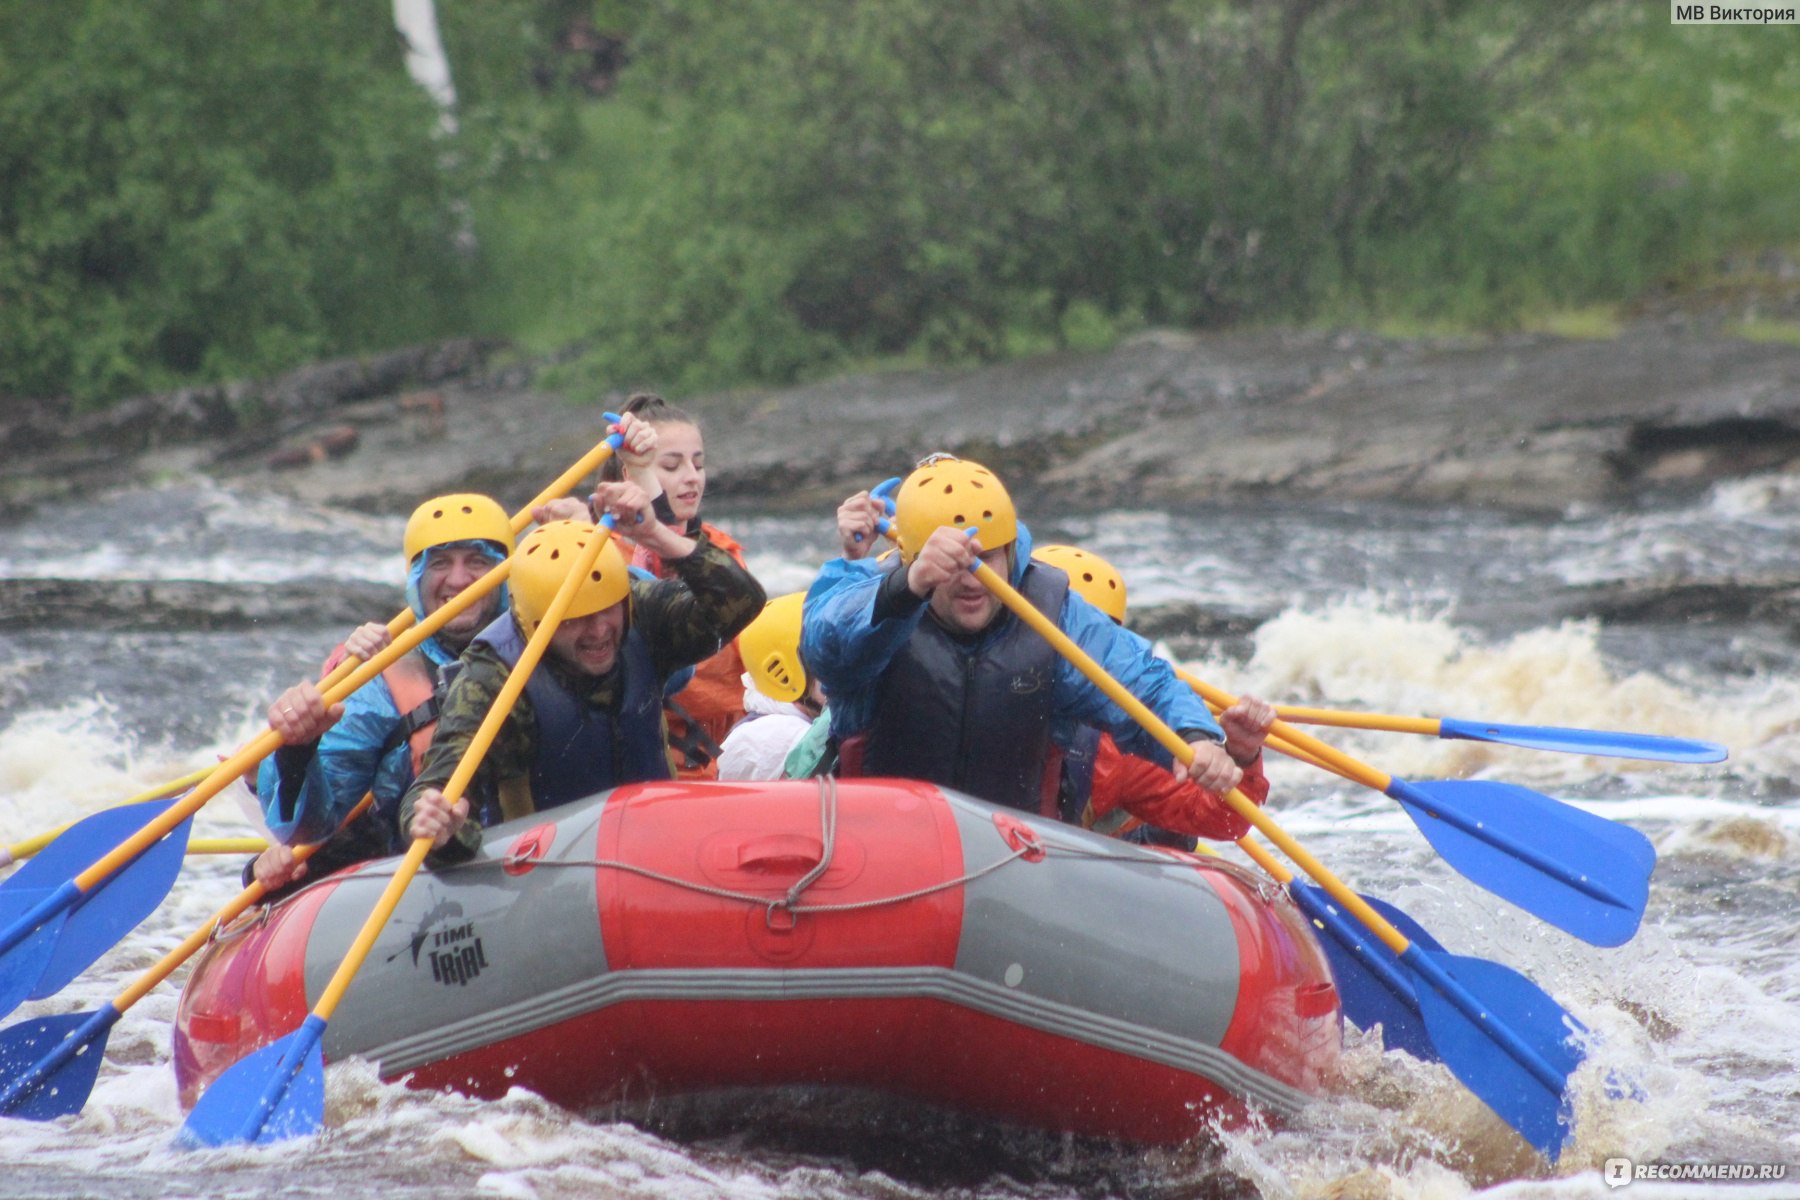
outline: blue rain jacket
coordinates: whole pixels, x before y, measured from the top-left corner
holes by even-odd
[[[875,622],[873,604],[889,567],[871,559],[828,561],[809,589],[803,606],[802,656],[808,668],[823,684],[828,695],[832,737],[840,741],[866,729],[874,718],[878,682],[891,659],[928,614],[924,604],[906,616]],[[1148,641],[1114,623],[1110,617],[1070,591],[1059,620],[1059,628],[1173,729],[1224,740],[1221,730],[1201,699],[1156,655]],[[1129,716],[1066,660],[1060,661],[1054,683],[1051,739],[1066,750],[1073,742],[1079,725],[1093,725],[1109,732],[1121,749],[1169,766],[1172,757]],[[1009,579],[1017,588],[1030,561],[1031,536],[1020,522]],[[991,627],[968,645],[970,657],[1016,617],[1003,609]]]

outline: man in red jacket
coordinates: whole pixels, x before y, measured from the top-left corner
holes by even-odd
[[[1060,803],[1063,820],[1137,841],[1193,849],[1195,836],[1233,842],[1251,828],[1218,794],[1175,780],[1168,770],[1144,758],[1125,753],[1102,730],[1084,729],[1078,743],[1065,752]],[[1247,695],[1218,715],[1226,752],[1243,773],[1238,789],[1259,806],[1265,802],[1270,787],[1262,769],[1262,746],[1277,714],[1271,704]],[[1032,557],[1067,573],[1071,589],[1122,625],[1128,601],[1124,581],[1115,568],[1100,556],[1074,547],[1054,545],[1037,548]]]

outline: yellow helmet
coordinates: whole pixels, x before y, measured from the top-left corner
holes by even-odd
[[[513,610],[523,631],[529,638],[538,626],[580,553],[599,532],[591,523],[574,520],[560,520],[540,526],[524,539],[514,554],[511,581]],[[630,579],[626,562],[615,540],[608,538],[586,579],[582,583],[563,617],[572,619],[599,612],[629,597]]]
[[[1071,588],[1084,599],[1107,614],[1117,623],[1124,624],[1127,608],[1127,590],[1122,576],[1108,561],[1096,554],[1069,545],[1047,545],[1034,548],[1032,555],[1033,559],[1065,571],[1069,577]]]
[[[978,526],[977,540],[985,551],[1012,544],[1017,538],[1017,519],[1014,505],[999,478],[979,463],[934,454],[911,473],[897,491],[894,524],[903,562],[911,563],[934,530],[945,527],[961,530]]]
[[[799,655],[804,593],[796,592],[770,600],[760,614],[738,635],[738,649],[748,672],[758,689],[770,698],[781,701],[796,701],[805,695],[809,683]]]
[[[514,548],[514,533],[510,518],[497,502],[487,496],[473,493],[444,495],[427,501],[413,512],[406,525],[403,544],[406,561],[410,564],[428,548],[464,540],[484,540],[499,543],[509,555]]]

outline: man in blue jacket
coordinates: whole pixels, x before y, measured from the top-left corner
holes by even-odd
[[[1175,778],[1218,793],[1237,785],[1241,772],[1222,748],[1222,732],[1204,705],[1146,642],[1070,591],[1065,573],[1030,559],[1030,537],[999,478],[978,463],[934,455],[910,475],[897,493],[894,524],[901,553],[894,562],[840,559],[826,565],[806,596],[801,655],[829,693],[839,774],[899,776],[929,780],[998,804],[1056,817],[1061,754],[1083,724],[1105,729],[1127,751],[1170,765]],[[1006,610],[970,570],[977,557],[1001,575],[1194,748],[1192,765],[1179,764],[1057,651]],[[864,543],[873,543],[878,508],[867,504]]]
[[[261,765],[256,784],[266,821],[278,842],[257,859],[251,871],[271,892],[309,873],[317,877],[353,862],[399,852],[394,830],[399,800],[416,775],[437,722],[440,672],[507,606],[504,587],[468,609],[343,702],[327,710],[315,683],[307,681],[285,691],[269,711],[270,723],[286,743]],[[403,539],[408,571],[406,598],[416,618],[424,620],[506,558],[514,546],[511,519],[494,499],[478,494],[456,494],[425,501],[410,516]],[[384,625],[364,625],[348,638],[341,650],[366,661],[390,641]],[[333,832],[366,792],[374,791],[376,806],[342,832]],[[289,845],[331,839],[308,864],[295,864]]]

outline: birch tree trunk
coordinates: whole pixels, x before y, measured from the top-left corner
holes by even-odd
[[[439,32],[434,0],[393,0],[393,16],[395,27],[405,45],[405,64],[410,76],[433,97],[439,108],[439,131],[444,141],[442,165],[454,165],[454,136],[457,132],[456,97],[450,66]],[[455,242],[460,252],[472,256],[479,248],[470,207],[465,199],[457,198],[451,202],[457,219]]]
[[[456,97],[449,63],[439,34],[434,0],[393,0],[394,25],[405,45],[405,64],[410,76],[434,98],[440,108],[440,126],[446,135],[455,134],[457,126],[455,114]]]

